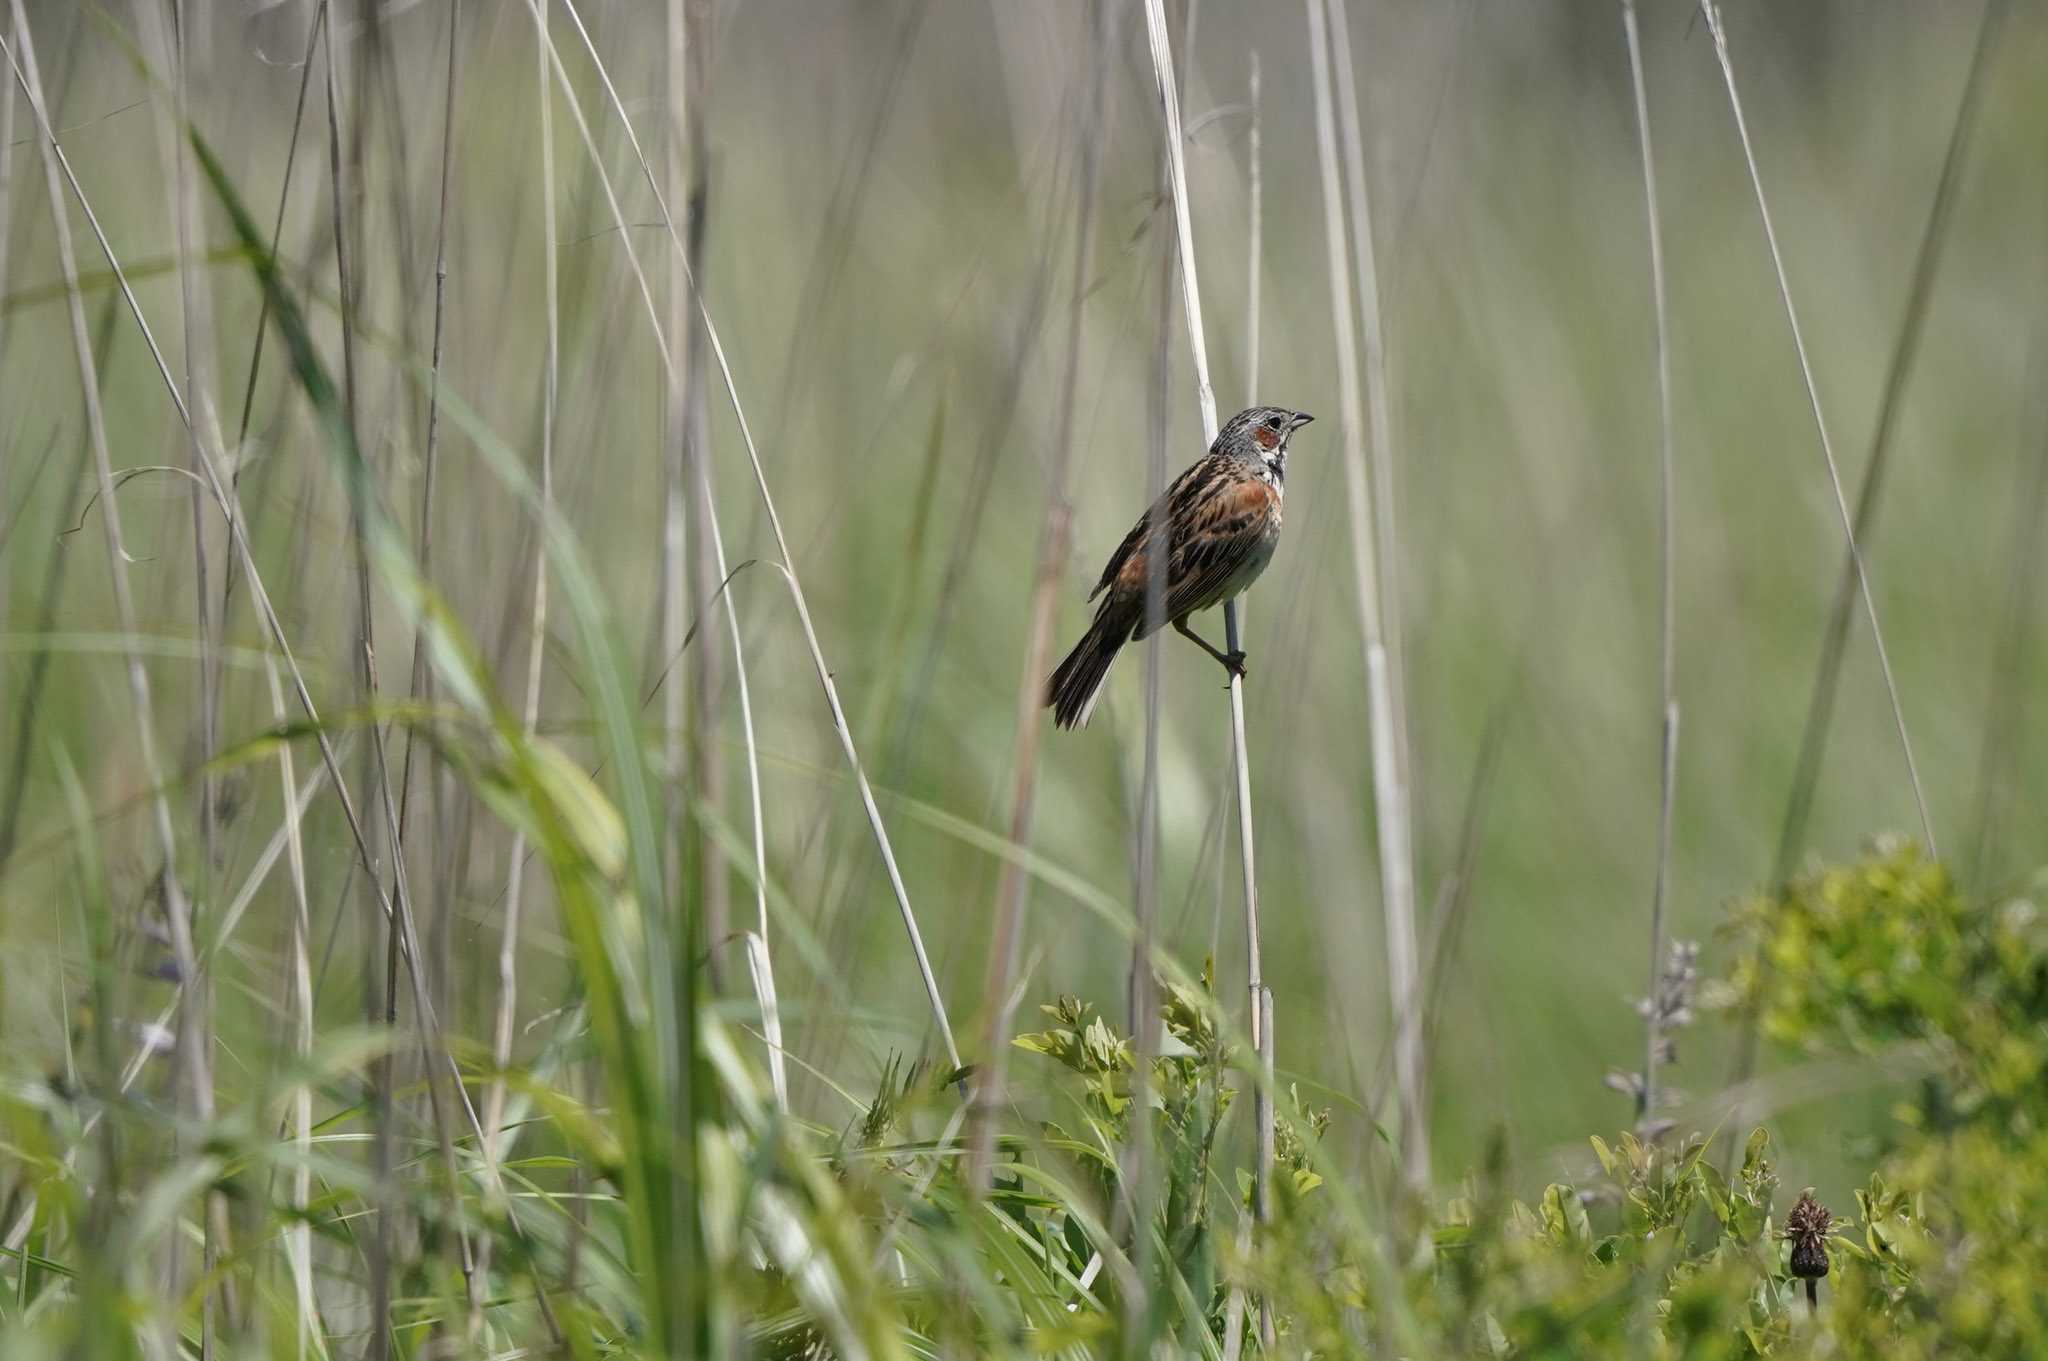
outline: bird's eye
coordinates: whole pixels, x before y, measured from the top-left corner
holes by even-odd
[[[1276,414],[1267,417],[1264,423],[1267,428],[1273,430],[1277,430],[1281,429],[1283,423],[1282,418]]]

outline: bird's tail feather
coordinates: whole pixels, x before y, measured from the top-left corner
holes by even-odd
[[[1115,658],[1130,635],[1129,623],[1103,610],[1073,649],[1053,672],[1046,685],[1046,701],[1054,710],[1056,727],[1071,729],[1087,723]]]

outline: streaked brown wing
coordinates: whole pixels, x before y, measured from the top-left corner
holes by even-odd
[[[1142,515],[1111,556],[1088,599],[1093,600],[1125,574],[1135,558],[1142,558],[1142,546],[1153,531],[1154,516],[1164,513],[1170,534],[1178,538],[1181,526],[1187,522],[1190,504],[1202,500],[1219,480],[1230,476],[1226,461],[1213,454],[1202,458],[1183,471],[1152,506]],[[1136,568],[1141,584],[1145,568],[1141,566]]]
[[[1266,539],[1277,504],[1277,492],[1265,482],[1239,474],[1226,484],[1215,486],[1184,519],[1186,534],[1176,536],[1170,574],[1166,616],[1173,619],[1213,605]]]

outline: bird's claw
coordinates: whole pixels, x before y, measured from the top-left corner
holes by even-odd
[[[1234,681],[1242,681],[1248,674],[1247,655],[1242,649],[1224,655],[1223,665]]]

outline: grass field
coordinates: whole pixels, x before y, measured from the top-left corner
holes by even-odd
[[[753,3],[10,2],[0,158],[0,1356],[446,1356],[2039,1355],[2048,1338],[2030,1210],[2048,1209],[2048,953],[2033,917],[2048,779],[2041,722],[2048,182],[2048,23],[2033,4],[1512,4],[1454,0]],[[1083,594],[1130,521],[1204,445],[1203,371],[1221,416],[1264,402],[1316,413],[1292,446],[1284,543],[1243,606],[1243,687],[1179,639],[1128,650],[1090,727],[1055,733],[1026,694],[1085,626]],[[1782,1230],[1801,1186],[1836,1212],[1837,1269],[1809,1311]],[[1262,1079],[1247,984],[1246,884],[1255,881],[1274,1078]]]

